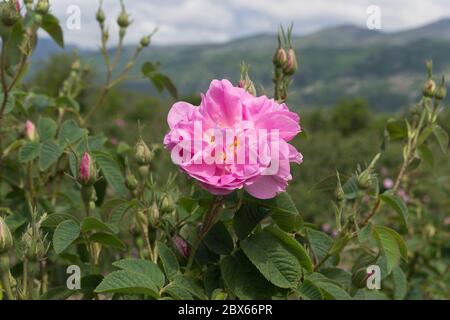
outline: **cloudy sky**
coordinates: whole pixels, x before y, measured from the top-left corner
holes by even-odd
[[[155,26],[159,26],[159,31],[154,39],[155,43],[164,44],[183,43],[224,42],[234,38],[257,33],[275,32],[280,23],[294,23],[296,33],[305,34],[330,26],[347,23],[365,26],[368,18],[367,8],[373,4],[380,8],[382,30],[387,32],[400,30],[418,26],[446,17],[450,17],[449,0],[348,0],[344,1],[328,0],[169,0],[124,0],[134,22],[129,32],[128,43],[137,42],[143,34],[151,32]],[[95,47],[98,41],[99,33],[95,19],[97,0],[50,0],[54,14],[59,17],[65,30],[66,42],[85,47]],[[120,9],[119,0],[104,0],[105,11],[108,15],[111,34],[116,34],[115,19]],[[73,28],[73,20],[68,19],[72,13],[79,11],[81,24],[79,29]]]

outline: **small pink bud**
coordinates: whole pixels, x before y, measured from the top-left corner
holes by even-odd
[[[21,13],[20,12],[20,8],[21,10],[19,0],[16,0],[14,1],[17,12]]]
[[[180,255],[184,257],[184,258],[188,258],[190,254],[190,250],[189,245],[185,239],[178,235],[175,235],[172,239]]]
[[[91,157],[89,153],[87,152],[86,151],[82,157],[79,169],[78,181],[83,185],[91,185],[96,182],[97,178],[97,174],[94,162],[93,162]]]
[[[287,60],[287,54],[285,49],[283,48],[278,48],[274,55],[273,60],[274,65],[278,67],[282,67],[286,64]]]
[[[391,189],[393,187],[394,183],[392,179],[388,178],[387,178],[383,180],[383,185],[385,189]]]
[[[287,75],[293,75],[297,70],[298,69],[297,60],[294,49],[292,49],[292,48],[288,50],[287,55],[287,61],[283,68],[284,73]]]
[[[31,141],[36,141],[37,139],[36,127],[35,126],[30,120],[27,120],[25,124],[25,130],[26,138]]]

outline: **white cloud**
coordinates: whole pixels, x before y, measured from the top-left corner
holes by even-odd
[[[218,1],[208,0],[126,0],[126,5],[134,22],[130,28],[127,39],[128,43],[137,43],[142,36],[152,31],[157,25],[161,29],[155,37],[155,42],[161,44],[184,43],[219,42],[250,34],[266,32],[274,32],[281,23],[287,24],[294,21],[296,33],[306,33],[337,24],[349,23],[364,26],[367,18],[366,10],[369,5],[378,5],[381,9],[382,26],[385,31],[394,31],[419,26],[450,15],[450,7],[447,0],[399,0],[395,1],[385,0],[352,0],[344,1],[326,0],[222,0]],[[94,16],[98,6],[96,0],[52,0],[51,4],[53,13],[60,18],[65,30],[66,41],[86,47],[96,47],[100,33]],[[104,10],[109,18],[108,22],[112,39],[117,38],[116,18],[120,10],[119,0],[104,0]],[[68,30],[66,26],[67,8],[72,5],[78,5],[81,10],[81,30]]]

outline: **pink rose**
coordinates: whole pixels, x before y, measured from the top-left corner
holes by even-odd
[[[198,180],[203,188],[216,195],[226,195],[237,189],[244,189],[256,198],[265,199],[273,198],[279,193],[285,191],[288,181],[292,179],[290,172],[290,162],[301,164],[303,157],[289,142],[300,132],[299,117],[296,113],[290,112],[285,104],[279,104],[266,96],[254,97],[243,89],[232,85],[228,80],[213,80],[208,91],[202,97],[201,105],[197,107],[185,102],[178,102],[173,105],[168,116],[170,131],[164,138],[164,145],[171,153],[173,161],[190,176]]]

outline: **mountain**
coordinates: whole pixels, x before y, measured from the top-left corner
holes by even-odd
[[[310,35],[295,37],[294,42],[298,55],[300,70],[293,81],[290,102],[293,107],[328,106],[332,105],[341,97],[360,96],[368,100],[375,110],[396,110],[411,104],[420,96],[420,88],[425,76],[424,62],[428,59],[434,59],[436,75],[445,74],[450,77],[450,19],[444,19],[419,28],[393,33],[386,33],[348,25],[325,29]],[[221,44],[153,46],[144,52],[139,62],[148,61],[157,61],[162,63],[162,71],[170,76],[174,81],[182,95],[205,91],[212,78],[227,78],[234,81],[238,79],[240,62],[245,61],[251,65],[251,76],[258,87],[263,88],[270,94],[272,73],[271,59],[276,47],[276,39],[274,35],[262,34]],[[101,55],[95,51],[81,51],[79,55],[98,67],[98,74],[102,72]],[[51,46],[41,47],[50,40],[44,40],[38,47],[39,57],[47,57],[55,52]],[[150,90],[149,83],[136,82],[126,85],[130,89],[142,91]],[[128,46],[124,51],[124,56],[130,56],[134,49]]]

